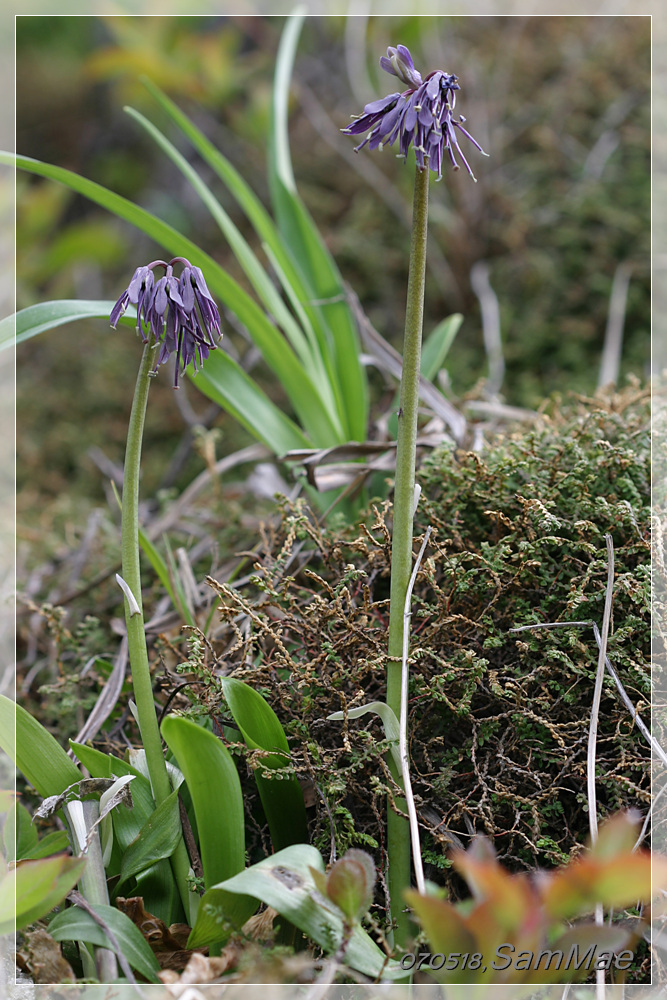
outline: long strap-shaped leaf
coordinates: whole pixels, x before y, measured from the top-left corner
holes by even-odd
[[[307,422],[303,421],[318,439],[333,436],[341,442],[344,438],[342,429],[338,423],[328,382],[319,357],[315,354],[302,329],[287,308],[267,274],[249,245],[216,198],[191,165],[154,124],[132,108],[127,108],[128,113],[144,128],[188,180],[206,206],[222,232],[255,290],[267,309],[287,336],[326,405],[306,412]]]
[[[314,352],[318,355],[329,380],[330,390],[336,401],[335,408],[344,426],[348,427],[348,437],[352,437],[349,418],[342,397],[332,344],[332,335],[324,319],[321,306],[316,303],[317,295],[307,282],[303,271],[295,261],[282,234],[261,202],[241,175],[228,160],[191,121],[176,104],[151,81],[146,78],[142,81],[163,110],[187,138],[232,194],[255,230],[308,339]]]
[[[81,780],[79,769],[51,734],[22,707],[0,694],[0,747],[14,762],[19,770],[42,797],[58,795],[71,785]]]
[[[290,157],[288,131],[288,96],[297,43],[304,18],[303,13],[288,17],[281,40],[276,63],[269,154],[269,175],[272,203],[280,231],[303,270],[308,282],[321,306],[324,316],[332,335],[332,349],[354,440],[364,440],[367,428],[368,394],[366,378],[361,364],[359,339],[353,317],[347,302],[341,276],[308,211],[297,193]]]
[[[64,184],[139,228],[172,254],[185,257],[205,271],[211,291],[234,312],[250,333],[266,361],[281,382],[305,428],[309,429],[315,423],[319,428],[327,420],[326,407],[303,367],[286,341],[254,301],[220,266],[217,262],[181,233],[144,209],[112,191],[69,170],[28,157],[0,151],[0,163],[13,165]],[[327,444],[336,443],[336,435],[332,434]]]
[[[213,942],[217,939],[216,926],[210,915],[219,907],[223,910],[236,893],[249,894],[265,902],[314,941],[327,953],[337,953],[343,937],[343,915],[334,904],[319,894],[312,871],[323,873],[325,865],[319,851],[312,845],[305,843],[293,845],[276,853],[206,892],[199,909],[197,921],[188,942],[188,947],[199,947]],[[384,953],[358,923],[352,930],[343,958],[345,964],[373,978],[393,979],[402,978],[405,974],[397,962],[388,961]]]
[[[310,446],[309,439],[298,426],[277,407],[246,372],[224,351],[218,350],[211,353],[203,370],[196,375],[197,384],[203,392],[229,412],[258,439],[264,443],[277,455],[282,455],[293,449]],[[113,303],[108,301],[62,300],[33,305],[0,322],[0,349],[11,344],[16,333],[16,343],[20,343],[47,330],[79,319],[102,318],[108,319]],[[134,321],[129,311],[120,322],[133,327]]]

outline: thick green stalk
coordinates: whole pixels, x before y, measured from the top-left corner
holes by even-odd
[[[416,169],[402,373],[400,394],[393,515],[392,549],[387,681],[387,703],[400,719],[401,665],[403,639],[405,599],[411,573],[417,426],[426,257],[429,169]],[[398,815],[389,806],[387,820],[388,884],[391,901],[391,915],[396,924],[395,940],[398,945],[406,947],[410,934],[410,923],[402,894],[410,885],[410,834],[408,819]],[[394,777],[400,782],[400,775],[397,769]],[[403,799],[397,805],[404,807]]]
[[[121,543],[122,575],[137,603],[139,610],[133,609],[125,596],[125,610],[129,655],[138,722],[154,797],[156,805],[160,805],[172,791],[164,757],[154,701],[147,650],[142,606],[138,533],[139,482],[143,433],[150,381],[149,373],[153,365],[156,348],[148,343],[144,349],[136,384],[127,437],[122,498]],[[185,843],[181,840],[171,859],[172,868],[184,908],[186,920],[190,919],[191,894],[187,882],[190,865]]]

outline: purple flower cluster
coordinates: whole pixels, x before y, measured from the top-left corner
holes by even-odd
[[[128,286],[114,306],[109,320],[114,329],[129,304],[136,305],[137,313],[136,329],[146,344],[152,335],[154,344],[160,345],[153,372],[173,354],[177,354],[174,387],[178,389],[179,369],[183,372],[191,362],[201,367],[222,334],[218,309],[208,289],[201,269],[192,265],[186,258],[176,257],[168,263],[158,260],[136,270]],[[157,267],[165,268],[165,275],[156,281],[153,271]],[[179,279],[172,273],[174,264],[183,264]]]
[[[457,129],[470,140],[479,151],[486,155],[480,145],[463,126],[466,119],[461,115],[457,120],[453,114],[456,103],[456,91],[460,89],[457,76],[441,71],[431,72],[423,81],[420,73],[416,70],[409,50],[403,45],[387,48],[387,56],[380,59],[380,64],[384,70],[400,79],[409,88],[401,93],[394,93],[366,105],[363,113],[349,126],[341,131],[353,135],[369,132],[364,141],[354,149],[359,150],[367,144],[373,149],[393,144],[398,137],[401,154],[406,157],[411,143],[414,147],[418,168],[430,167],[441,179],[442,173],[443,151],[447,151],[455,170],[460,169],[454,153],[457,152],[471,177],[476,180],[469,164],[458,143]]]

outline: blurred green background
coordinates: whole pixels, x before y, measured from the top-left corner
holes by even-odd
[[[620,264],[630,267],[621,374],[647,375],[649,358],[650,114],[650,19],[646,17],[308,17],[295,65],[291,120],[292,155],[297,185],[343,273],[381,334],[401,348],[413,175],[393,150],[353,153],[354,140],[339,133],[365,103],[397,89],[377,63],[388,44],[406,43],[423,74],[438,67],[458,74],[462,87],[457,108],[490,157],[484,159],[469,145],[464,148],[479,182],[449,168],[431,190],[430,246],[425,333],[450,312],[461,311],[465,320],[448,357],[445,385],[453,402],[476,391],[488,372],[479,303],[470,279],[473,265],[485,261],[500,310],[505,371],[500,397],[507,403],[535,408],[552,391],[592,394],[597,384],[613,279]],[[280,17],[17,17],[17,151],[79,172],[134,200],[199,242],[245,286],[245,281],[205,210],[177,172],[122,110],[128,103],[165,125],[140,79],[146,74],[174,98],[221,149],[267,203],[266,138],[273,69],[284,18]],[[50,332],[18,350],[19,509],[34,516],[45,498],[57,503],[73,488],[100,499],[100,472],[85,456],[88,446],[101,446],[111,461],[120,462],[139,352],[134,336],[84,323]],[[137,265],[162,255],[147,238],[54,183],[18,174],[18,308],[52,297],[117,298]],[[184,427],[167,375],[156,379],[149,411],[146,481],[154,489]],[[256,242],[234,202],[178,140],[249,240]],[[223,414],[215,420],[223,435],[222,453],[249,442],[248,435]],[[195,453],[181,471],[185,483],[204,463]],[[183,394],[202,413],[208,405],[190,385]],[[226,316],[228,343],[243,335]]]

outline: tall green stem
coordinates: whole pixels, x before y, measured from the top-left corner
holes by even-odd
[[[158,806],[169,796],[172,790],[162,750],[162,745],[154,702],[146,642],[142,605],[138,529],[139,483],[143,433],[150,380],[149,373],[153,364],[156,347],[147,343],[144,349],[136,384],[127,437],[122,498],[121,543],[122,575],[136,601],[139,611],[131,607],[126,596],[125,609],[129,656],[138,721],[155,802]],[[191,893],[186,882],[190,866],[185,843],[181,840],[170,860],[187,919],[190,918]]]
[[[403,645],[404,605],[411,572],[417,427],[427,236],[429,169],[416,169],[402,373],[400,394],[393,515],[393,522],[387,680],[387,703],[400,718],[401,662]],[[410,933],[410,924],[402,893],[410,886],[410,832],[407,817],[399,816],[389,806],[387,818],[388,884],[391,902],[391,915],[396,927],[395,940],[398,945],[406,947]],[[400,774],[396,768],[395,778],[400,784]],[[399,800],[396,805],[405,808],[403,800]]]

